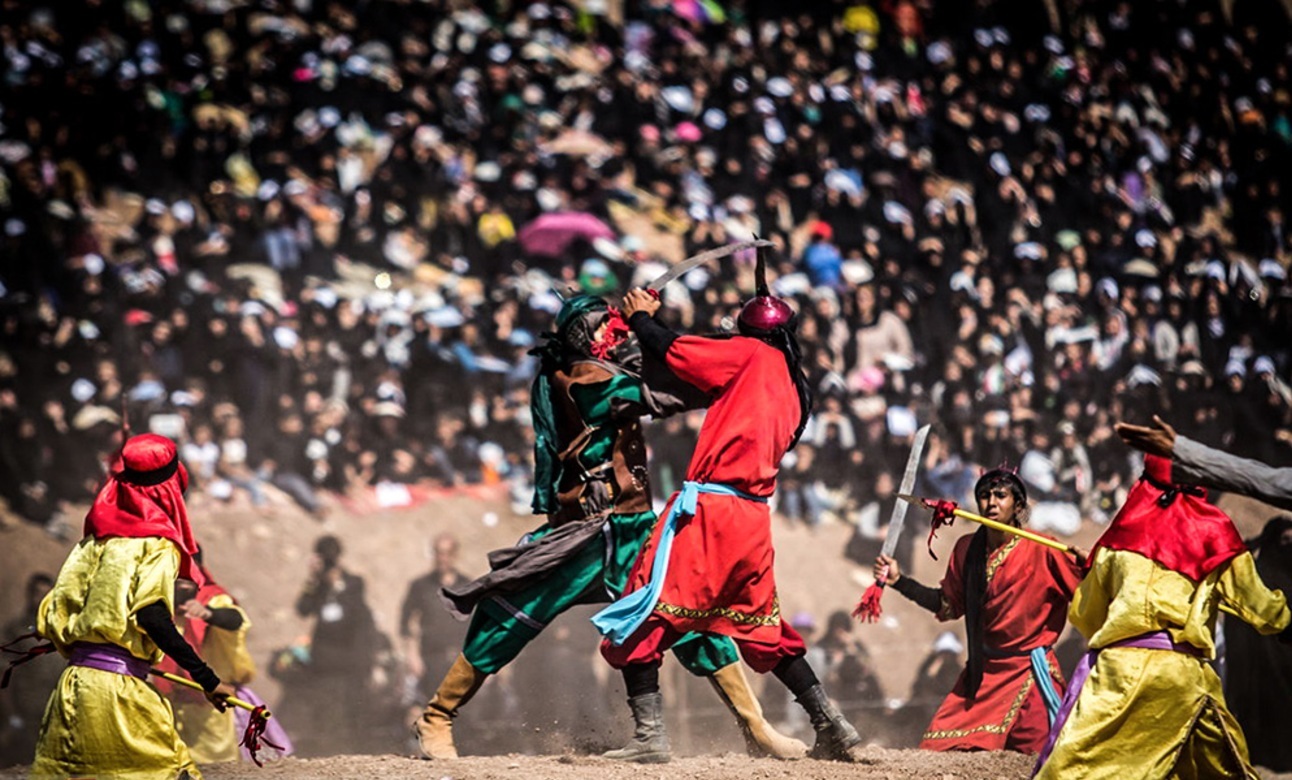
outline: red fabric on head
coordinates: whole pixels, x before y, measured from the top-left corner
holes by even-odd
[[[612,351],[626,340],[630,330],[619,309],[612,306],[608,310],[608,315],[605,323],[606,327],[602,337],[598,340],[591,344],[590,350],[594,357],[601,360],[610,360]]]
[[[165,467],[176,458],[177,449],[169,438],[149,433],[130,438],[123,447],[119,459],[97,496],[85,519],[84,534],[100,539],[119,537],[129,538],[158,537],[168,539],[179,548],[181,558],[179,575],[202,585],[207,581],[191,556],[198,550],[190,525],[182,493],[187,483],[187,473],[181,463],[170,477],[156,485],[139,485],[123,480],[122,475],[128,470],[134,472],[152,472]]]
[[[1145,473],[1131,490],[1125,503],[1092,550],[1091,560],[1099,547],[1136,552],[1196,582],[1205,578],[1209,573],[1246,550],[1243,540],[1228,515],[1206,501],[1206,491],[1195,486],[1170,483],[1171,460],[1148,454],[1145,460]]]

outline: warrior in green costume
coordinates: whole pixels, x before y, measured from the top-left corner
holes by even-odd
[[[624,322],[599,298],[583,295],[570,299],[558,314],[555,333],[536,351],[543,361],[530,400],[536,435],[534,513],[548,516],[548,522],[524,537],[517,546],[489,554],[491,572],[470,583],[440,592],[452,610],[472,617],[464,647],[415,725],[422,754],[433,759],[458,757],[451,733],[452,719],[488,677],[506,665],[556,617],[574,605],[612,601],[621,595],[630,569],[657,520],[651,508],[641,416],[663,416],[686,408],[681,398],[648,388],[636,369],[640,359]],[[806,746],[775,731],[766,721],[741,669],[733,642],[724,636],[694,634],[673,649],[680,662],[694,674],[708,677],[739,723],[751,754],[794,759],[806,754]],[[607,754],[628,760],[661,761],[660,755],[636,756],[628,750]]]

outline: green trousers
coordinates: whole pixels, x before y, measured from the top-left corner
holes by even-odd
[[[464,657],[479,671],[492,675],[510,662],[556,617],[576,604],[605,602],[620,597],[639,551],[649,537],[657,518],[653,511],[629,515],[612,515],[603,533],[586,544],[558,568],[542,579],[515,591],[491,596],[481,601],[474,610],[463,650]],[[706,676],[740,659],[733,641],[724,636],[692,633],[673,646],[674,654],[687,670],[698,676]],[[552,529],[545,525],[533,533],[533,538],[540,538]]]

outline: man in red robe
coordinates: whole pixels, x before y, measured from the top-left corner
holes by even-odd
[[[807,712],[817,735],[812,757],[854,761],[861,737],[829,700],[806,660],[804,641],[782,616],[775,585],[768,499],[773,492],[781,456],[796,443],[811,410],[811,397],[801,370],[792,308],[769,295],[760,280],[759,295],[746,304],[738,319],[741,335],[723,339],[676,334],[652,318],[660,301],[644,290],[633,290],[625,297],[623,311],[644,349],[660,359],[674,375],[708,395],[709,407],[681,492],[674,495],[635,564],[624,597],[593,618],[603,636],[602,655],[623,673],[637,729],[632,743],[607,757],[643,762],[667,761],[669,747],[663,723],[657,672],[663,653],[688,632],[717,633],[732,637],[749,667],[761,673],[772,672],[788,687]]]
[[[985,527],[959,538],[939,588],[928,587],[903,574],[895,560],[881,555],[875,563],[876,577],[886,576],[888,584],[945,622],[965,616],[970,660],[934,716],[919,747],[930,750],[1009,750],[1036,754],[1044,745],[1050,722],[1061,700],[1064,683],[1053,648],[1064,628],[1068,605],[1083,575],[1077,561],[1060,551]],[[974,489],[980,515],[1020,528],[1027,508],[1027,494],[1022,482],[1012,471],[997,469],[982,475]]]

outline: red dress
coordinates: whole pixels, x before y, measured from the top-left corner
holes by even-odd
[[[685,519],[677,530],[661,595],[650,618],[620,647],[603,643],[603,653],[616,666],[650,659],[686,632],[722,633],[736,639],[754,669],[765,672],[781,656],[803,653],[802,639],[782,618],[775,585],[769,508],[766,504],[730,496],[700,494],[695,515]],[[800,402],[782,353],[757,339],[737,336],[727,340],[683,335],[675,340],[666,355],[666,364],[679,377],[710,395],[712,400],[685,478],[690,481],[723,484],[755,496],[768,497],[774,492],[779,463],[800,422]],[[663,522],[657,524],[632,569],[625,593],[635,592],[648,582]],[[756,662],[749,654],[748,644],[766,645],[764,662]]]
[[[1037,754],[1044,744],[1049,727],[1045,704],[1037,685],[1028,654],[1035,647],[1053,648],[1064,628],[1068,605],[1083,575],[1072,557],[1045,546],[1014,537],[988,554],[986,573],[987,583],[982,607],[985,653],[983,678],[973,703],[964,699],[965,674],[964,670],[931,721],[919,748],[931,750],[1012,750]],[[958,539],[941,586],[943,603],[937,617],[941,620],[954,620],[965,614],[964,573],[972,533]],[[1061,698],[1065,685],[1052,649],[1046,653],[1053,687]]]

